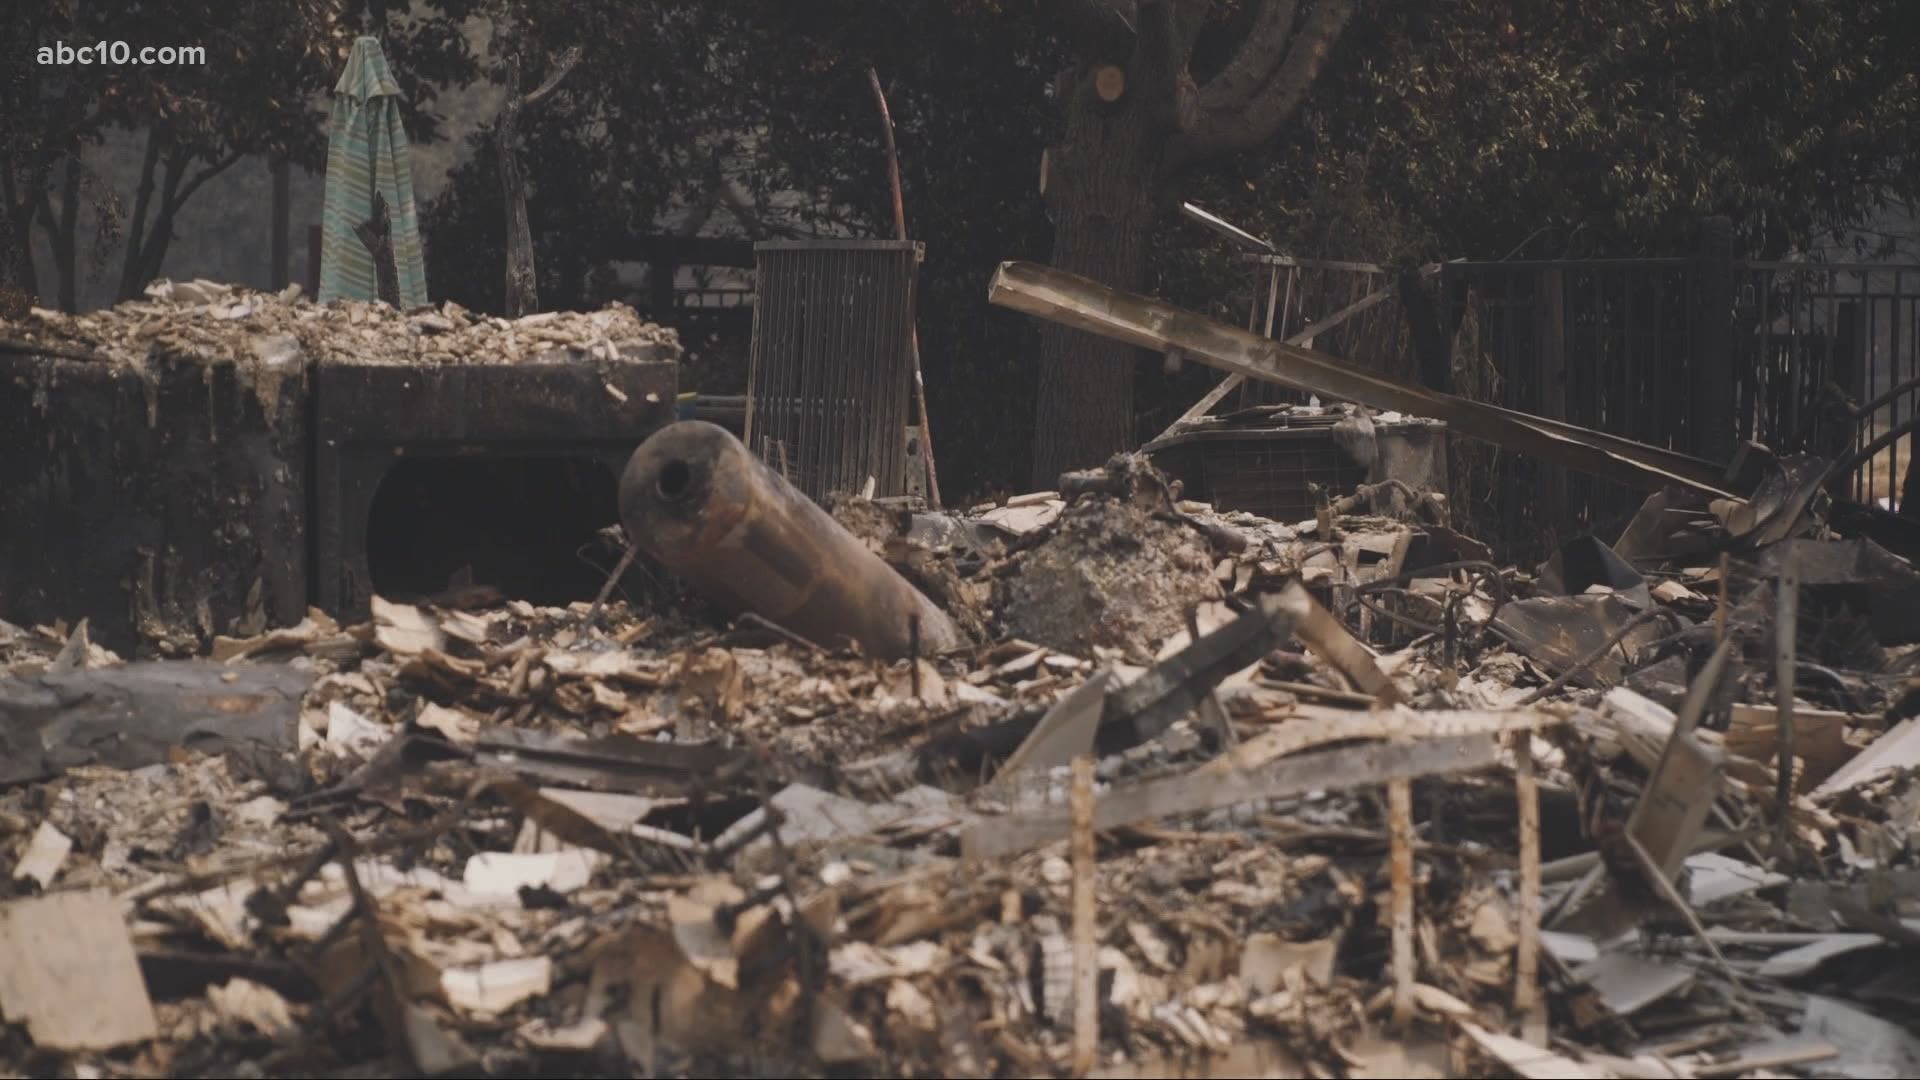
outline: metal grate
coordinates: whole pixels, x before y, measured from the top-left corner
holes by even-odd
[[[902,433],[909,422],[914,283],[922,246],[909,242],[872,240],[813,240],[756,243],[757,278],[745,429],[748,446],[803,491],[817,500],[834,491],[860,491],[871,475],[879,495],[899,495],[906,489],[906,448]]]

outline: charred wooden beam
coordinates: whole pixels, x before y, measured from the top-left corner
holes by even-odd
[[[650,555],[687,578],[706,595],[739,611],[752,611],[805,638],[832,647],[855,643],[869,655],[890,658],[946,651],[964,643],[953,620],[823,510],[753,456],[737,438],[718,425],[696,420],[673,424],[652,435],[634,454],[621,478],[619,496],[621,519],[631,539]]]
[[[1150,298],[1118,291],[1082,276],[1032,263],[1002,263],[990,285],[990,302],[1163,353],[1170,349],[1219,369],[1321,395],[1442,420],[1458,432],[1593,475],[1651,489],[1675,483],[1724,497],[1724,467],[1682,454],[1560,422],[1436,392],[1351,368],[1346,362],[1317,351],[1276,342]]]

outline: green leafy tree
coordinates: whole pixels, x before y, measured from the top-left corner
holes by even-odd
[[[1199,202],[1299,253],[1400,263],[1461,256],[1671,254],[1695,216],[1730,214],[1754,256],[1800,247],[1913,191],[1914,71],[1920,7],[1893,0],[1611,0],[1595,5],[1473,0],[1447,5],[1242,1],[1112,4],[1094,0],[827,0],[801,5],[759,0],[658,0],[624,5],[565,0],[525,8],[526,85],[575,44],[584,58],[524,134],[530,216],[546,306],[588,303],[601,263],[635,256],[631,241],[676,207],[685,223],[744,194],[751,236],[796,228],[890,236],[892,217],[879,124],[864,71],[880,72],[898,129],[909,235],[928,244],[919,284],[921,343],[944,489],[959,494],[1053,480],[1062,461],[1093,461],[1138,439],[1137,414],[1188,402],[1215,375],[1195,366],[1170,381],[1130,350],[983,306],[987,277],[1002,258],[1036,258],[1237,320],[1250,297],[1247,275],[1219,243],[1170,212],[1181,198]],[[437,288],[475,265],[478,306],[499,310],[503,212],[488,142],[437,209],[430,250]]]
[[[16,263],[32,275],[27,229],[37,221],[52,249],[61,306],[74,307],[77,218],[90,197],[107,219],[106,238],[118,237],[118,204],[110,192],[88,191],[82,152],[112,127],[144,132],[144,147],[130,213],[125,220],[118,294],[132,298],[162,269],[180,209],[207,183],[246,156],[261,154],[315,168],[324,161],[326,100],[355,35],[371,28],[382,36],[402,85],[405,121],[418,143],[437,138],[437,119],[430,110],[440,87],[461,84],[475,74],[458,25],[472,7],[464,0],[446,0],[404,15],[337,0],[266,0],[227,8],[181,2],[114,4],[25,4],[9,6],[10,40],[42,45],[126,41],[131,47],[188,46],[204,49],[204,61],[187,65],[102,64],[38,65],[7,88],[9,118],[4,141],[7,215]]]

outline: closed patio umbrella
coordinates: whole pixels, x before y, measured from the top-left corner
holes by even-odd
[[[399,90],[377,38],[363,35],[355,40],[346,68],[335,87],[329,127],[328,160],[322,221],[322,261],[318,299],[386,299],[403,309],[428,303],[410,164],[410,145],[400,119]],[[370,245],[391,251],[391,276],[385,283]]]

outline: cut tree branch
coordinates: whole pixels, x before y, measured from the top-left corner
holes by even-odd
[[[167,208],[169,212],[177,210],[182,205],[206,182],[219,174],[237,162],[241,155],[236,152],[230,154],[211,164],[184,183],[172,200],[172,205]]]
[[[1264,85],[1239,107],[1226,106],[1204,111],[1194,133],[1177,141],[1172,153],[1177,162],[1245,150],[1266,142],[1292,117],[1319,73],[1338,38],[1355,12],[1357,0],[1319,0],[1286,50],[1285,56]]]

